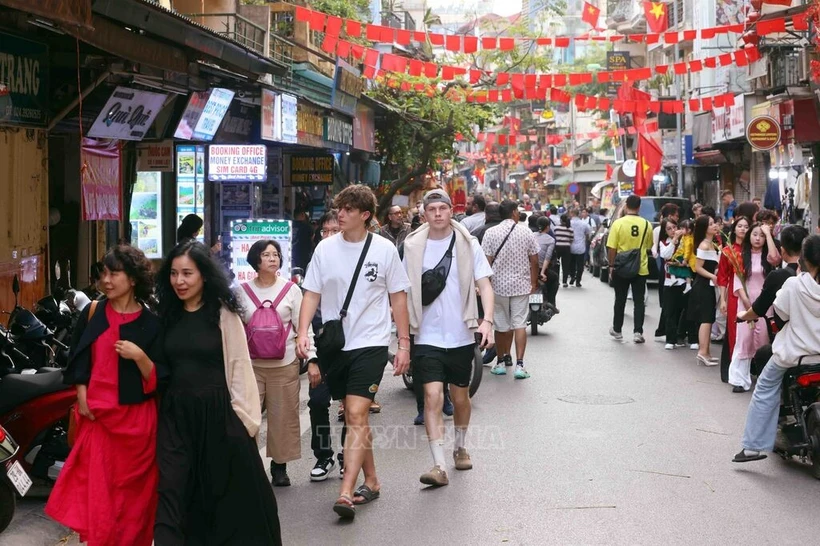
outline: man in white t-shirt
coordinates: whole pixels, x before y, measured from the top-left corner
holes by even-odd
[[[453,454],[456,470],[470,470],[472,464],[465,442],[471,411],[469,389],[474,363],[477,331],[482,349],[493,344],[494,295],[490,279],[493,273],[481,247],[464,226],[453,220],[451,200],[445,191],[437,189],[425,193],[424,206],[427,223],[406,238],[404,248],[404,262],[411,284],[409,295],[410,329],[414,336],[413,353],[413,375],[415,387],[424,389],[425,426],[435,466],[419,478],[422,483],[435,486],[447,485],[449,481],[445,470],[444,437],[444,423],[440,409],[444,399],[444,384],[448,383],[454,408],[455,440]],[[475,292],[476,284],[479,290],[484,311],[484,318],[480,325]]]
[[[387,239],[368,233],[367,227],[376,210],[376,200],[372,190],[362,184],[345,187],[334,200],[334,208],[338,209],[339,226],[342,232],[320,242],[315,251],[303,285],[305,291],[300,316],[297,344],[300,356],[306,355],[309,349],[308,331],[311,321],[321,301],[321,312],[325,321],[341,318],[345,343],[337,361],[328,362],[319,355],[319,363],[326,371],[326,380],[334,399],[344,399],[347,434],[345,440],[345,473],[339,497],[333,508],[340,517],[354,518],[356,504],[366,504],[380,495],[380,485],[376,472],[368,417],[371,403],[379,387],[388,358],[388,348],[391,338],[391,305],[400,340],[394,362],[394,375],[400,375],[409,369],[409,325],[406,291],[410,285],[395,247]],[[354,288],[346,316],[340,316],[350,286]],[[353,492],[360,470],[364,472],[364,483]],[[365,248],[363,265],[356,279],[354,274]]]

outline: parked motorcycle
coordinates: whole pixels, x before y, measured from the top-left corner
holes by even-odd
[[[12,437],[4,428],[0,425],[0,534],[6,529],[12,520],[16,509],[16,497],[18,493],[23,497],[31,486],[31,480],[18,462],[12,462],[13,457],[17,454],[19,447]]]
[[[820,479],[820,355],[807,355],[800,358],[797,366],[788,370],[783,379],[781,405],[777,439],[775,443],[774,452],[786,459],[796,456],[803,462],[811,462],[814,478]],[[804,360],[813,360],[811,364],[804,364]]]
[[[555,316],[556,312],[555,306],[548,302],[544,302],[544,297],[542,293],[538,293],[529,295],[529,312],[527,321],[530,325],[531,329],[531,334],[534,336],[538,335],[538,327],[543,325],[550,321]]]

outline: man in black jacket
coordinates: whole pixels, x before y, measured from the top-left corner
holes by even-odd
[[[487,204],[485,211],[485,224],[470,233],[478,238],[479,243],[483,242],[483,237],[487,230],[501,223],[501,219],[499,211],[499,203],[495,202],[492,202]]]

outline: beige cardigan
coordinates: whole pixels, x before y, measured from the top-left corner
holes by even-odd
[[[255,375],[249,354],[244,326],[238,315],[223,307],[221,311],[220,322],[220,328],[222,336],[223,354],[227,384],[231,399],[232,408],[240,419],[251,437],[255,437],[259,430],[261,422],[261,408],[259,394]]]
[[[462,297],[462,317],[468,329],[475,330],[478,326],[478,310],[475,289],[473,251],[471,242],[474,237],[458,222],[451,220],[451,226],[456,234],[455,251],[455,256],[458,261],[458,280]],[[404,257],[408,276],[411,283],[408,299],[410,326],[411,333],[415,335],[419,333],[423,310],[421,299],[421,282],[424,252],[429,232],[429,224],[424,224],[406,237],[404,244]]]

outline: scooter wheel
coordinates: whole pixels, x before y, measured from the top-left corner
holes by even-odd
[[[16,508],[16,491],[12,485],[4,475],[0,477],[0,533],[2,533],[8,526],[13,518]]]
[[[808,417],[807,428],[812,448],[811,452],[812,470],[812,474],[816,479],[820,479],[820,420],[814,417],[814,412]]]

